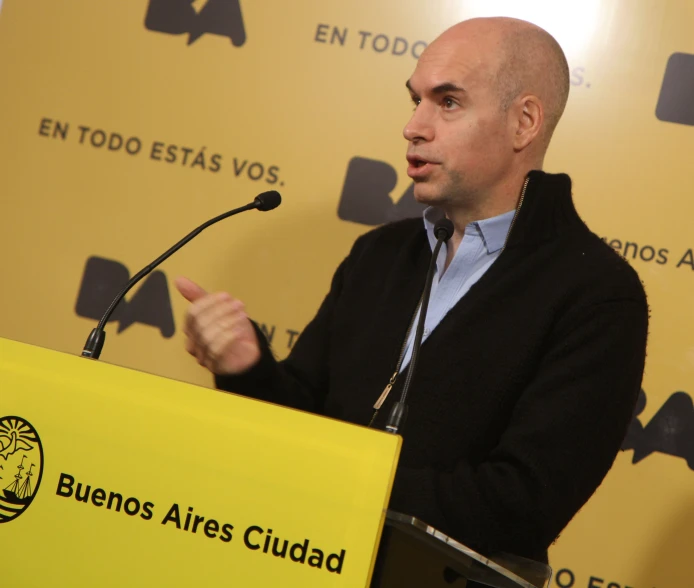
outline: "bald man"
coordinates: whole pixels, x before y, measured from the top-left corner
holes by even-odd
[[[399,396],[409,364],[413,336],[405,337],[418,305],[434,242],[432,226],[443,214],[453,222],[455,233],[439,256],[418,366],[408,395],[409,413],[390,507],[415,516],[484,554],[502,551],[546,561],[548,547],[604,479],[621,445],[641,386],[649,312],[641,282],[629,265],[586,227],[573,207],[570,177],[541,171],[546,150],[567,101],[570,74],[559,44],[544,30],[523,21],[496,18],[467,20],[446,31],[425,50],[407,84],[415,109],[406,127],[408,174],[415,182],[415,199],[429,206],[421,218],[386,225],[361,236],[335,273],[329,293],[285,361],[276,362],[264,337],[243,311],[243,304],[226,293],[207,294],[190,280],[179,279],[176,286],[191,303],[186,319],[187,350],[215,374],[217,387],[364,425],[372,422],[374,404],[385,388],[391,390],[371,426],[382,428],[392,402]]]

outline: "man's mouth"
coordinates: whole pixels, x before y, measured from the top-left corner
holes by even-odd
[[[407,159],[410,165],[415,168],[419,168],[425,165],[430,162],[418,156],[414,155],[407,155]]]
[[[410,177],[414,179],[421,179],[428,175],[436,164],[420,157],[420,156],[407,154],[407,160],[409,164],[407,172]]]

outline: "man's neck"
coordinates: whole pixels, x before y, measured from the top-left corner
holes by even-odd
[[[465,205],[444,207],[444,213],[454,225],[454,232],[447,244],[446,268],[448,267],[464,237],[466,227],[471,223],[495,217],[517,208],[523,185],[527,174],[523,174],[521,179],[516,178],[497,188],[494,194],[476,199],[473,206]]]

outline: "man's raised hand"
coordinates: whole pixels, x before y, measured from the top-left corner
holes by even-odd
[[[203,288],[187,278],[179,277],[174,282],[177,289],[191,304],[186,313],[184,327],[186,338],[185,346],[187,351],[197,359],[199,363],[218,375],[238,375],[250,369],[259,361],[261,354],[259,343],[253,325],[246,314],[244,304],[225,292],[208,294]]]

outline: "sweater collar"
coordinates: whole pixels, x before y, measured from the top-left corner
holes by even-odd
[[[539,243],[553,238],[569,227],[583,224],[574,206],[571,191],[571,181],[568,175],[562,173],[558,174],[551,174],[537,170],[533,170],[527,176],[528,182],[525,192],[525,196],[512,226],[508,239],[507,248],[518,246],[522,244]]]
[[[480,238],[488,254],[492,254],[503,248],[515,211],[511,211],[486,219],[469,223],[465,228],[465,235]],[[442,210],[436,207],[430,206],[424,210],[423,215],[424,224],[427,235],[432,251],[436,247],[437,240],[434,234],[434,229],[436,222],[445,216]]]

